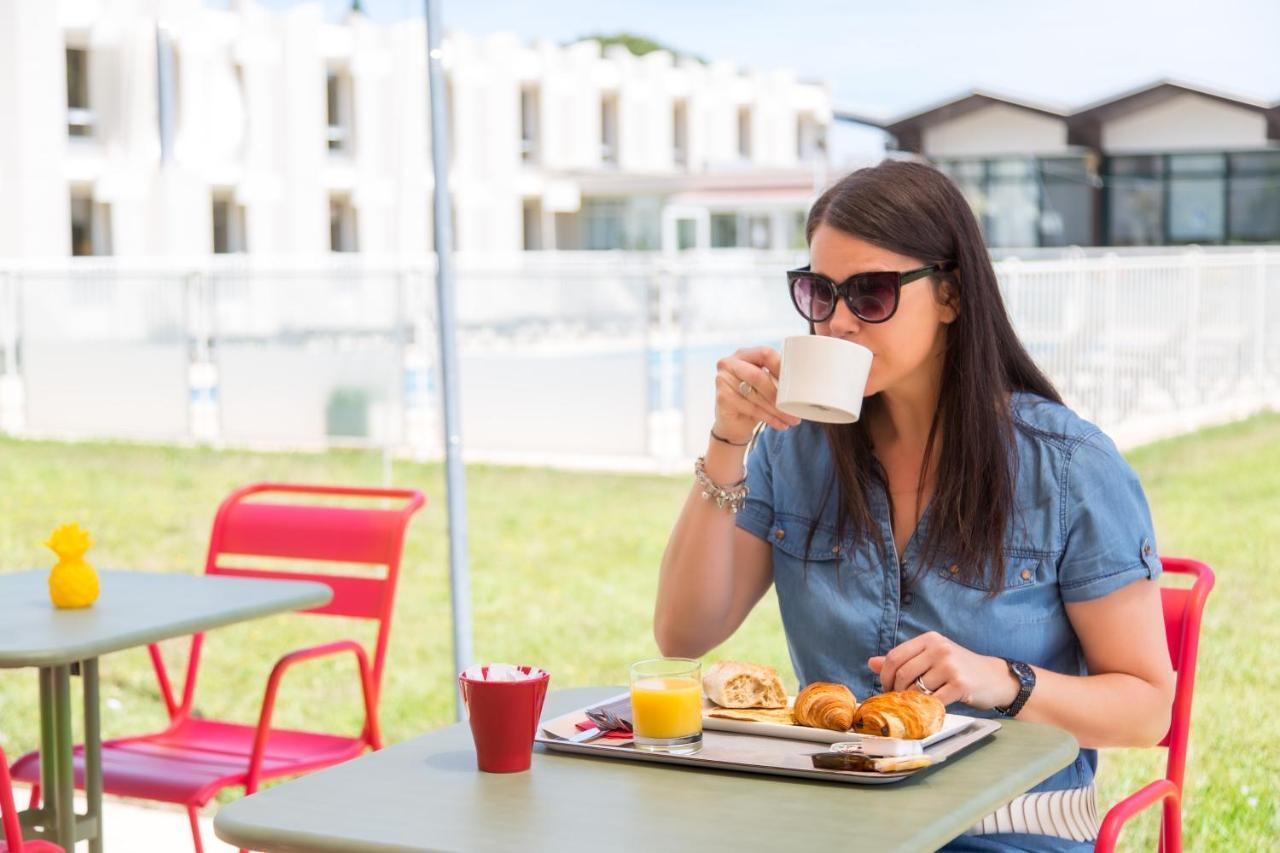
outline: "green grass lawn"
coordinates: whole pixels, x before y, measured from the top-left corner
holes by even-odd
[[[1280,835],[1280,667],[1269,654],[1280,646],[1280,573],[1273,573],[1280,519],[1280,416],[1269,415],[1139,449],[1130,455],[1151,500],[1162,553],[1198,557],[1216,568],[1219,582],[1206,613],[1184,821],[1187,849],[1273,850]],[[538,663],[553,673],[552,687],[623,683],[628,662],[657,653],[650,628],[658,565],[670,526],[690,485],[687,477],[616,476],[474,466],[467,470],[476,655],[479,659]],[[88,556],[98,566],[179,572],[199,572],[212,516],[220,499],[235,486],[263,479],[379,485],[381,459],[366,453],[264,454],[108,444],[0,441],[0,571],[52,566],[52,556],[40,544],[55,525],[74,519],[91,530],[97,543]],[[395,463],[394,481],[424,489],[430,500],[408,534],[382,706],[383,729],[389,741],[404,739],[452,722],[453,683],[442,469],[437,465]],[[288,649],[345,633],[367,638],[369,632],[330,618],[283,616],[215,631],[208,639],[197,704],[202,713],[254,722],[271,662]],[[276,720],[281,724],[359,729],[360,710],[350,663],[322,661],[305,665],[288,676]],[[105,735],[117,736],[161,725],[164,717],[144,651],[128,651],[107,658],[102,665]],[[36,679],[33,671],[0,673],[0,742],[12,756],[36,746]],[[771,594],[730,641],[707,658],[732,656],[775,665],[794,686],[776,605]],[[1105,752],[1100,786],[1104,806],[1162,774],[1163,750]],[[1154,813],[1123,841],[1131,849],[1153,849]],[[176,663],[183,643],[167,644]]]

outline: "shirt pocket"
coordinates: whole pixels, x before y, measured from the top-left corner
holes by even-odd
[[[775,563],[780,559],[784,563],[799,566],[806,564],[820,564],[831,568],[844,554],[845,548],[829,526],[819,523],[810,539],[810,529],[813,525],[813,521],[802,516],[777,513],[769,533],[769,538],[775,549]]]
[[[953,612],[981,614],[1002,624],[1029,624],[1053,619],[1060,613],[1061,605],[1052,574],[1054,563],[1052,555],[1031,549],[1006,546],[1004,572],[997,586],[995,597],[990,596],[984,581],[964,577],[959,564],[951,560],[944,560],[931,572],[940,595],[954,608]]]

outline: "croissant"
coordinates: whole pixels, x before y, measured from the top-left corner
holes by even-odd
[[[911,739],[923,739],[941,730],[946,713],[944,704],[934,696],[915,691],[900,691],[882,694],[867,699],[858,709],[852,723],[853,730],[862,734]]]
[[[850,689],[843,684],[816,682],[807,686],[796,698],[793,710],[793,715],[796,723],[803,726],[840,731],[849,731],[857,706],[857,701]]]

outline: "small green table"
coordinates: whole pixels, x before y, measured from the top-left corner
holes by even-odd
[[[0,574],[0,669],[34,667],[39,669],[41,778],[47,807],[23,812],[20,816],[25,835],[54,842],[70,850],[77,841],[89,840],[92,853],[102,852],[101,799],[102,794],[101,747],[98,689],[98,657],[114,652],[276,613],[327,604],[333,590],[319,583],[193,575],[108,571],[100,572],[101,596],[91,608],[59,611],[50,603],[45,570]],[[86,814],[75,815],[74,796],[71,675],[83,676]]]
[[[835,846],[879,851],[936,849],[995,809],[1053,774],[1076,758],[1078,746],[1071,734],[1043,725],[1006,721],[989,742],[934,770],[898,784],[865,787],[742,773],[701,770],[645,762],[601,759],[548,751],[538,745],[530,772],[498,775],[477,772],[469,726],[457,724],[255,794],[223,807],[214,819],[215,834],[230,844],[265,851],[369,853],[434,850],[716,850],[732,846],[780,850]],[[622,687],[557,690],[547,697],[544,720],[617,695]]]

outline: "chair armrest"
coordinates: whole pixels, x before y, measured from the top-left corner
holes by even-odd
[[[365,730],[362,734],[375,750],[381,748],[381,738],[377,715],[377,698],[366,652],[360,644],[352,640],[341,640],[294,651],[283,656],[276,662],[269,676],[255,736],[246,785],[246,793],[253,793],[256,789],[262,761],[269,736],[276,697],[283,676],[288,669],[301,662],[350,651],[354,655],[357,662],[366,714]]]
[[[1163,801],[1163,812],[1162,837],[1166,840],[1162,849],[1163,853],[1181,853],[1181,816],[1180,791],[1169,779],[1161,779],[1151,783],[1114,805],[1106,814],[1101,824],[1095,849],[1099,853],[1110,853],[1114,851],[1120,833],[1125,823],[1155,803]]]

